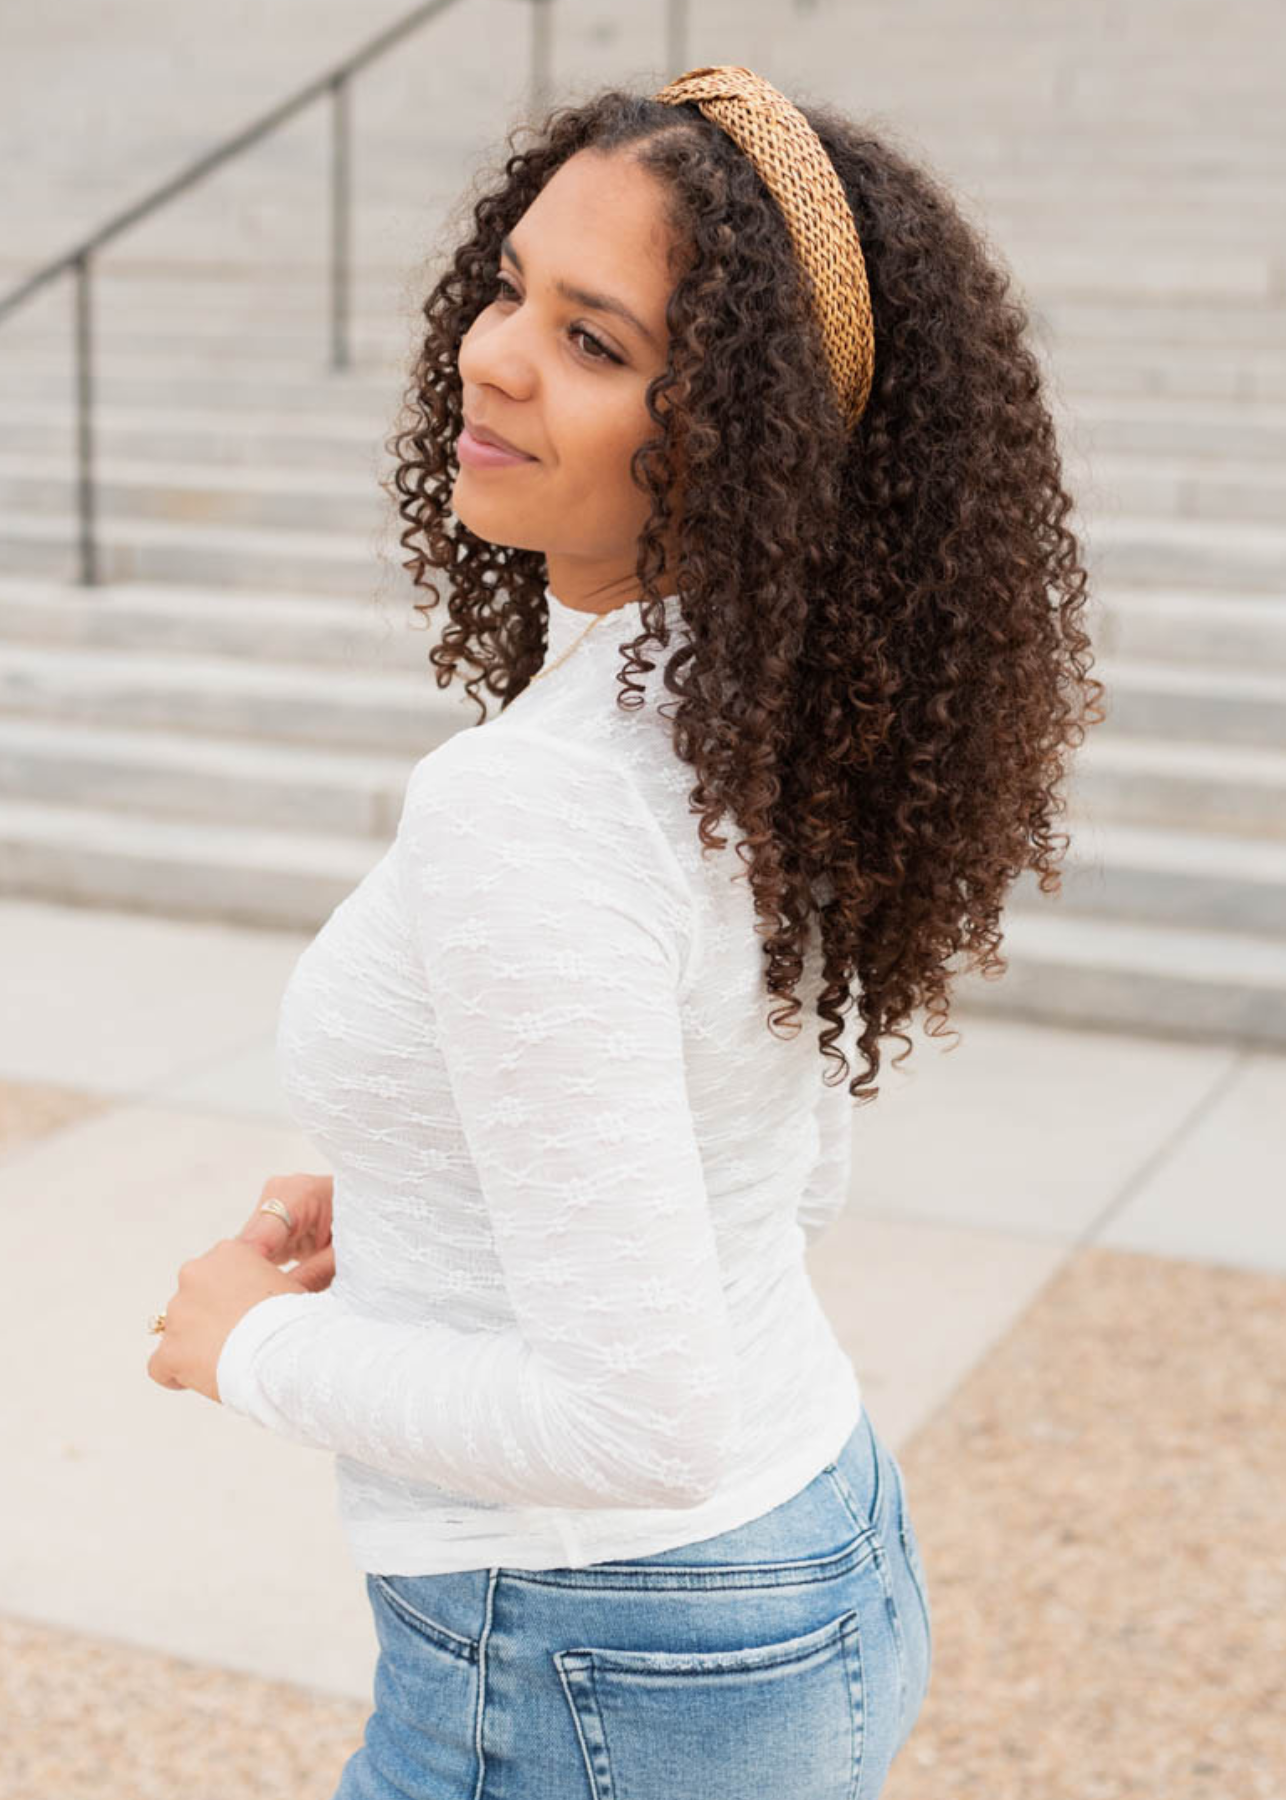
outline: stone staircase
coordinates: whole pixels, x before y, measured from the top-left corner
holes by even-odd
[[[354,369],[328,371],[316,245],[290,238],[289,169],[270,219],[286,233],[272,261],[210,258],[210,219],[177,218],[162,248],[115,258],[99,279],[97,422],[102,588],[76,586],[70,359],[62,311],[33,305],[0,329],[0,891],[314,930],[380,855],[394,830],[406,778],[417,757],[477,716],[475,706],[436,688],[390,501],[378,487],[411,344],[414,288],[390,247],[364,265],[354,298]],[[1271,104],[1208,105],[1195,135],[1184,97],[1198,85],[1203,60],[1190,45],[1187,80],[1162,84],[1128,118],[1088,79],[1048,118],[1006,116],[947,88],[890,87],[885,117],[923,111],[923,141],[1014,268],[1034,313],[1092,568],[1092,628],[1110,716],[1078,752],[1064,825],[1073,837],[1060,896],[1021,880],[1006,916],[1004,981],[961,980],[960,1006],[1113,1027],[1286,1045],[1286,238],[1280,215],[1286,125]],[[388,119],[388,220],[407,181],[408,124]],[[797,21],[800,56],[846,30],[842,9],[817,9]],[[479,125],[471,114],[454,164],[433,166],[434,193],[457,195]],[[819,62],[800,79],[859,110]],[[691,61],[764,59],[696,42]],[[948,34],[959,15],[942,4],[914,9],[920,33],[928,10]],[[882,47],[891,72],[900,41],[910,64],[914,31]],[[1030,51],[1043,27],[1025,13]]]

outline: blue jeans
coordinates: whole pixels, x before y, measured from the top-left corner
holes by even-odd
[[[368,1574],[366,1581],[381,1648],[363,1743],[347,1762],[332,1800],[759,1800],[874,1800],[922,1708],[929,1681],[933,1637],[925,1578],[900,1466],[864,1413],[838,1458],[790,1500],[726,1533],[635,1560],[536,1571],[500,1567],[424,1576]]]

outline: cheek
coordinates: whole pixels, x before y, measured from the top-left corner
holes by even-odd
[[[575,460],[579,478],[600,491],[606,484],[626,498],[633,491],[630,466],[633,453],[654,434],[655,429],[640,396],[621,393],[576,405],[574,415],[568,419],[565,440],[567,448],[565,463]]]

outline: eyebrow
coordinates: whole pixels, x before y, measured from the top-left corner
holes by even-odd
[[[660,348],[653,333],[627,305],[611,296],[584,289],[560,280],[554,286],[563,297],[588,308],[616,315],[632,326],[639,334],[655,347]],[[506,234],[501,241],[501,249],[512,261],[520,274],[526,271],[510,237]]]

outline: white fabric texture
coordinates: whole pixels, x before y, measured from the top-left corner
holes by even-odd
[[[665,601],[672,651],[654,654],[642,709],[617,707],[619,648],[642,629],[637,601],[604,618],[562,664],[481,726],[468,725],[413,766],[394,843],[303,950],[281,999],[277,1070],[294,1116],[334,1173],[335,1280],[323,1293],[273,1295],[251,1307],[226,1338],[216,1372],[222,1403],[274,1432],[335,1454],[340,1517],[357,1566],[372,1572],[422,1574],[483,1567],[555,1568],[650,1554],[733,1529],[792,1496],[836,1456],[861,1417],[860,1384],[816,1297],[803,1255],[843,1206],[849,1187],[854,1105],[817,1046],[815,935],[795,1037],[770,1032],[762,953],[733,821],[722,820],[725,847],[704,857],[687,797],[694,778],[670,742],[661,669],[685,630],[674,596]],[[591,622],[548,590],[547,668]]]

